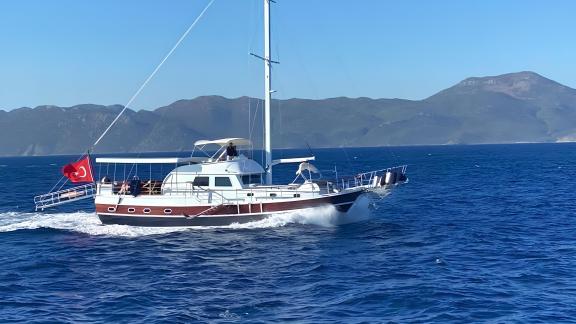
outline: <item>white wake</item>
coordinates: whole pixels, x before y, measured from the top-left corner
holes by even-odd
[[[47,214],[43,213],[29,213],[9,212],[0,214],[0,232],[10,232],[20,230],[29,230],[46,228],[72,231],[92,235],[120,236],[121,237],[134,237],[148,235],[161,234],[184,230],[187,228],[163,228],[137,227],[121,225],[102,225],[96,214],[85,212]]]
[[[216,227],[141,227],[122,225],[102,225],[96,214],[88,212],[60,213],[36,213],[6,212],[0,214],[0,233],[21,230],[31,230],[45,228],[72,231],[92,235],[98,235],[122,237],[133,237],[162,234],[192,230],[212,229]],[[221,226],[216,228],[245,229],[270,228],[286,226],[292,224],[298,224],[313,225],[329,227],[360,221],[370,218],[371,214],[369,206],[371,201],[367,198],[361,197],[347,213],[338,212],[333,206],[327,206],[273,215],[263,220],[242,224],[234,224],[227,226]]]
[[[371,200],[369,198],[362,196],[356,202],[347,212],[339,212],[335,207],[330,205],[272,215],[263,220],[241,224],[233,224],[227,227],[236,229],[249,228],[265,228],[280,227],[292,224],[314,225],[327,227],[347,224],[362,221],[370,218],[372,214],[370,207]]]

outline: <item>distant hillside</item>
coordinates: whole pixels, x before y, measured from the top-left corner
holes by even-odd
[[[422,101],[394,99],[347,98],[343,97],[320,100],[294,99],[273,101],[273,138],[275,147],[304,147],[308,144],[314,147],[497,143],[575,141],[576,137],[576,90],[565,86],[532,72],[520,72],[491,77],[469,78]],[[153,111],[128,111],[97,148],[97,152],[126,152],[191,150],[194,140],[227,137],[252,137],[258,146],[262,141],[262,104],[260,100],[246,97],[231,99],[215,96],[205,96],[190,100],[181,100]],[[87,148],[111,122],[122,106],[79,105],[66,108],[51,106],[18,109],[7,112],[0,110],[0,156],[25,155],[77,154]]]

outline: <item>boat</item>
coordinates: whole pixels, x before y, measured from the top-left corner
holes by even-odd
[[[226,138],[211,140],[199,140],[194,143],[194,150],[189,157],[157,158],[95,157],[96,164],[116,170],[118,165],[151,169],[155,165],[174,165],[173,169],[161,178],[154,178],[152,171],[147,178],[137,177],[116,179],[116,173],[111,177],[106,175],[96,182],[92,175],[90,155],[64,167],[63,174],[73,182],[89,182],[81,186],[51,192],[35,197],[36,210],[42,210],[82,199],[93,198],[96,213],[103,224],[113,224],[139,226],[220,226],[257,221],[276,214],[295,212],[326,206],[333,206],[336,211],[345,215],[362,196],[372,194],[385,196],[398,185],[407,182],[406,165],[385,168],[333,179],[325,179],[317,176],[320,172],[313,163],[317,157],[312,156],[272,160],[271,121],[272,80],[271,65],[277,63],[271,59],[270,0],[264,0],[264,56],[252,54],[264,62],[264,160],[262,164],[244,154],[251,151],[252,143],[248,138]],[[274,184],[273,179],[273,167],[286,163],[295,165],[295,180],[286,184]],[[199,152],[204,156],[197,156]]]

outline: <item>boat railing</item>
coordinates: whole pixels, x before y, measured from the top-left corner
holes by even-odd
[[[301,184],[260,186],[254,188],[249,186],[241,189],[233,188],[211,188],[195,185],[191,182],[171,182],[170,187],[150,193],[146,191],[142,191],[139,195],[145,195],[149,194],[156,195],[192,197],[199,201],[212,203],[229,204],[246,201],[259,202],[272,200],[280,198],[284,199],[292,197],[297,198],[306,195],[312,197],[317,195],[361,188],[365,189],[378,188],[383,187],[388,188],[406,181],[406,165],[393,167],[360,173],[353,176],[343,177],[333,180],[314,180],[311,182],[318,186],[315,190],[308,190],[299,187]],[[116,190],[114,190],[115,195],[120,193]]]
[[[167,196],[176,196],[191,197],[199,201],[207,201],[211,203],[219,203],[234,204],[239,201],[242,202],[249,201],[256,202],[272,200],[279,198],[298,197],[306,195],[313,197],[321,193],[331,192],[335,185],[333,182],[328,182],[323,185],[319,185],[319,190],[314,190],[298,189],[299,185],[278,185],[251,187],[245,187],[240,189],[236,188],[210,188],[194,185],[190,182],[172,182],[170,187],[162,190],[162,195]]]
[[[343,190],[361,187],[369,188],[384,187],[390,187],[407,181],[406,174],[407,165],[402,165],[383,169],[375,170],[354,175],[356,176],[346,177],[339,178],[338,185],[340,190]]]
[[[52,207],[69,203],[88,198],[92,198],[96,193],[96,187],[94,183],[90,183],[88,184],[79,186],[36,196],[34,197],[35,209],[38,210],[43,210]]]
[[[188,192],[196,196],[200,200],[214,202],[220,201],[221,204],[231,203],[235,203],[243,199],[238,199],[238,189],[230,191],[236,191],[236,198],[227,198],[224,194],[225,190],[216,190],[199,186],[195,186],[188,191]],[[193,189],[196,188],[196,190]]]

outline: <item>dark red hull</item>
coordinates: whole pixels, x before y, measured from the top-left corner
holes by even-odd
[[[273,214],[329,205],[334,206],[339,212],[346,212],[364,191],[359,190],[354,192],[311,199],[273,202],[232,205],[210,206],[173,207],[167,206],[158,207],[150,206],[137,206],[96,204],[96,211],[103,224],[113,224],[139,226],[154,226],[158,227],[181,226],[224,226],[236,223],[246,223],[261,220]]]

